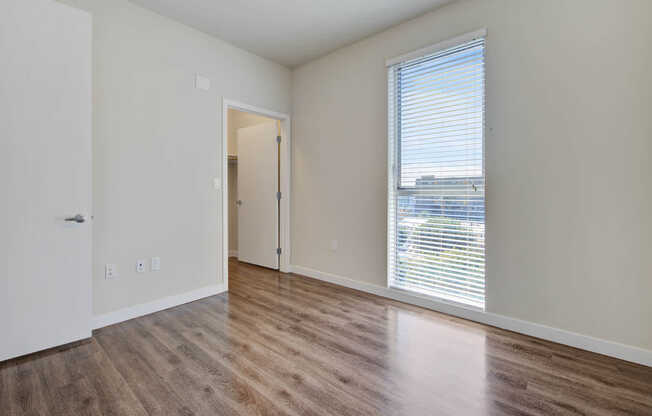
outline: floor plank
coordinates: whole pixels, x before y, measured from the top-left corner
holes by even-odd
[[[471,322],[301,276],[285,274],[231,260],[229,292],[95,331],[92,340],[0,363],[0,416],[48,415],[262,415],[332,415],[652,415],[652,368],[637,365]]]

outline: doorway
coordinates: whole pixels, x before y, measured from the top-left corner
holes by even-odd
[[[223,132],[222,147],[224,158],[222,162],[223,228],[222,254],[224,282],[228,289],[228,265],[233,259],[289,273],[289,239],[290,119],[287,115],[231,101],[223,100]]]

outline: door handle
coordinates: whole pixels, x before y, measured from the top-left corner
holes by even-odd
[[[243,200],[237,200],[236,203],[237,206],[241,206],[243,202],[241,201]]]
[[[73,217],[64,218],[66,222],[85,223],[86,219],[83,215],[79,214],[78,214]]]

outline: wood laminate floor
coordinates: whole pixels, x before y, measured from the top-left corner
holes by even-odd
[[[230,292],[98,330],[90,341],[0,363],[0,416],[35,415],[494,415],[652,415],[652,369],[478,324],[295,275],[287,275],[234,261],[230,265]]]

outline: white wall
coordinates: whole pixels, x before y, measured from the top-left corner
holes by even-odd
[[[386,285],[386,123],[387,93],[384,60],[480,28],[487,27],[487,311],[646,349],[652,349],[652,164],[652,90],[651,1],[557,0],[459,1],[307,64],[293,71],[294,166],[292,213],[292,264],[380,286]],[[330,240],[339,240],[338,251],[330,251]]]
[[[94,215],[93,304],[96,315],[221,283],[222,230],[220,193],[213,188],[213,178],[221,176],[221,96],[281,112],[290,111],[290,72],[285,68],[122,0],[65,0],[64,2],[91,11],[94,21],[94,120],[93,157]],[[136,259],[161,256],[163,270],[144,274],[134,273]],[[212,79],[212,89],[207,92],[194,89],[194,76],[198,73]],[[103,277],[105,263],[117,263],[119,279],[106,281]]]

